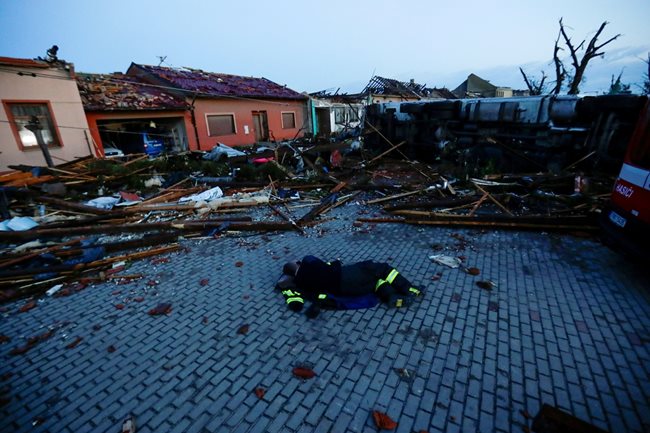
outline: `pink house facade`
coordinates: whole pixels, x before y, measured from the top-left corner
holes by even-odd
[[[0,57],[0,168],[0,172],[10,171],[9,165],[47,166],[44,154],[37,142],[35,134],[26,127],[29,122],[35,119],[40,123],[41,135],[49,151],[52,161],[56,165],[82,157],[99,154],[94,146],[75,79],[74,65],[60,61],[49,63],[45,61]]]

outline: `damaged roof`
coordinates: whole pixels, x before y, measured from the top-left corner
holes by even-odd
[[[497,87],[486,80],[473,73],[470,73],[464,82],[460,84],[457,88],[453,90],[453,93],[459,97],[463,98],[468,97],[475,97],[485,93],[489,94],[493,94]]]
[[[284,99],[306,99],[306,96],[287,87],[271,81],[265,78],[249,77],[218,73],[206,72],[199,69],[189,68],[174,68],[158,66],[143,65],[132,63],[127,73],[146,79],[152,78],[159,82],[166,83],[171,87],[190,92],[199,92],[198,97],[221,96]]]
[[[49,68],[51,65],[44,61],[28,59],[17,58],[5,57],[0,56],[0,65],[14,66],[17,67],[45,68]]]
[[[77,83],[84,108],[88,111],[121,111],[144,110],[182,110],[188,107],[184,99],[142,81],[137,78],[119,73],[113,74],[85,74],[77,74]]]
[[[439,89],[426,87],[426,84],[420,84],[416,83],[412,80],[409,82],[403,82],[393,79],[386,78],[375,75],[361,93],[365,94],[386,95],[391,95],[411,98],[415,97],[420,98],[433,98],[456,99],[456,96],[446,88]]]

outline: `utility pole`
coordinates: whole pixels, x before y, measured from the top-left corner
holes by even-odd
[[[54,166],[47,144],[44,142],[41,131],[41,126],[40,121],[37,116],[32,116],[29,122],[25,126],[29,131],[33,132],[36,138],[38,144],[42,152],[49,168]]]

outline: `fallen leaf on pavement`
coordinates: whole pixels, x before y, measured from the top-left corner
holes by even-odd
[[[241,261],[239,261],[235,263],[235,266],[237,267],[241,267],[245,264]]]
[[[82,337],[77,337],[77,338],[66,346],[67,349],[72,349],[76,347],[83,339]]]
[[[172,305],[169,303],[159,303],[157,306],[149,310],[148,313],[150,315],[160,315],[167,314],[171,313],[172,309]]]
[[[238,330],[237,329],[237,334],[245,335],[246,334],[249,332],[249,325],[247,324],[243,324],[245,325],[240,326]]]
[[[32,300],[33,301],[30,301],[21,306],[21,307],[19,310],[20,313],[26,312],[36,307],[37,306],[36,302]]]
[[[302,379],[310,379],[316,376],[316,374],[312,369],[305,367],[295,367],[293,370],[293,374],[298,377]]]
[[[207,286],[209,283],[209,279],[201,279],[199,284],[202,286]]]
[[[466,271],[468,274],[473,275],[475,276],[480,274],[480,270],[478,268],[474,267],[469,267],[471,268],[467,268]]]
[[[263,399],[265,394],[265,390],[266,389],[259,387],[254,390],[255,395],[260,399]]]
[[[372,415],[376,425],[380,429],[393,430],[399,425],[386,414],[382,412],[376,411],[372,411]]]

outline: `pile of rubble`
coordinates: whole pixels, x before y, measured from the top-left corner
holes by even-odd
[[[598,228],[594,218],[609,195],[610,179],[583,178],[571,173],[560,176],[545,174],[493,175],[476,178],[440,172],[439,167],[408,160],[392,142],[387,151],[377,154],[363,148],[359,138],[342,142],[318,144],[298,141],[242,151],[218,145],[211,153],[194,152],[151,158],[141,155],[99,160],[88,158],[53,167],[13,167],[17,170],[0,177],[0,301],[45,293],[61,296],[84,287],[88,283],[110,279],[121,280],[143,277],[123,274],[129,262],[181,249],[179,238],[218,238],[246,231],[261,232],[295,230],[306,236],[309,228],[325,220],[322,216],[334,207],[352,203],[360,205],[359,217],[353,224],[357,229],[365,224],[388,223],[593,232]],[[369,205],[381,210],[370,217]]]

